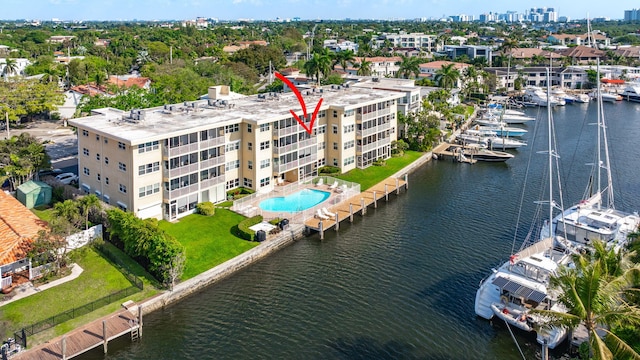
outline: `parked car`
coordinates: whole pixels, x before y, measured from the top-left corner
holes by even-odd
[[[44,169],[39,171],[38,174],[39,178],[41,178],[45,176],[56,176],[61,174],[64,172],[60,169],[55,168],[53,169]]]
[[[61,174],[60,174],[55,177],[56,179],[57,180],[63,184],[67,185],[77,183],[78,179],[78,176],[72,173],[63,173]]]

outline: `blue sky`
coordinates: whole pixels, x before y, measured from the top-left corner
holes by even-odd
[[[596,0],[561,0],[536,2],[517,0],[492,0],[488,1],[468,0],[276,0],[0,0],[0,19],[33,19],[48,20],[55,18],[63,20],[126,20],[135,19],[146,20],[193,19],[198,16],[222,19],[270,19],[299,17],[303,19],[342,19],[346,18],[359,19],[422,18],[436,19],[444,16],[463,14],[477,16],[482,13],[493,12],[503,13],[510,10],[523,13],[531,7],[554,7],[560,16],[567,16],[573,19],[584,19],[588,12],[590,17],[608,17],[612,19],[622,19],[626,10],[640,7],[640,2],[625,0],[610,1]]]

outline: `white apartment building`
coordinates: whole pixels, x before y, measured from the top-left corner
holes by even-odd
[[[422,33],[409,33],[401,32],[397,34],[384,33],[373,39],[372,44],[374,48],[379,48],[384,47],[385,41],[391,42],[391,47],[396,47],[407,48],[412,47],[421,49],[428,52],[432,52],[437,50],[437,35],[430,35]]]
[[[109,108],[95,110],[91,116],[70,120],[71,125],[78,127],[78,159],[80,188],[89,193],[94,193],[104,201],[125,210],[134,212],[138,217],[174,220],[194,212],[197,204],[204,201],[218,202],[226,200],[226,191],[243,186],[258,191],[270,191],[281,179],[294,182],[317,173],[318,168],[327,165],[339,167],[343,173],[355,168],[366,168],[376,160],[390,158],[392,141],[397,140],[397,102],[406,94],[381,89],[333,85],[335,86],[302,91],[308,115],[305,121],[309,126],[311,114],[321,99],[323,99],[310,135],[292,116],[291,111],[303,118],[301,106],[294,94],[263,94],[231,100],[220,100],[220,92],[229,92],[227,87],[211,87],[208,99],[127,112]]]

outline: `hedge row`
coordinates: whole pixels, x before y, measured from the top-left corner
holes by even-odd
[[[255,233],[250,227],[259,223],[263,221],[263,217],[260,215],[258,215],[253,217],[245,219],[239,223],[237,227],[238,231],[237,236],[243,239],[248,240],[253,240]]]

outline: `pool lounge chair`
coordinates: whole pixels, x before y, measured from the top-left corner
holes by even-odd
[[[335,218],[335,213],[330,212],[326,207],[323,207],[321,210],[324,215],[329,217],[331,218]]]
[[[337,180],[328,188],[332,190],[333,190],[337,188],[339,184]]]
[[[322,186],[324,183],[324,179],[322,178],[320,178],[316,184],[316,186]]]
[[[335,191],[335,192],[340,193],[345,192],[348,188],[347,184],[343,184],[342,186],[336,188]]]
[[[324,214],[322,213],[321,209],[318,209],[315,215],[318,218],[322,220],[329,220],[330,218]]]

